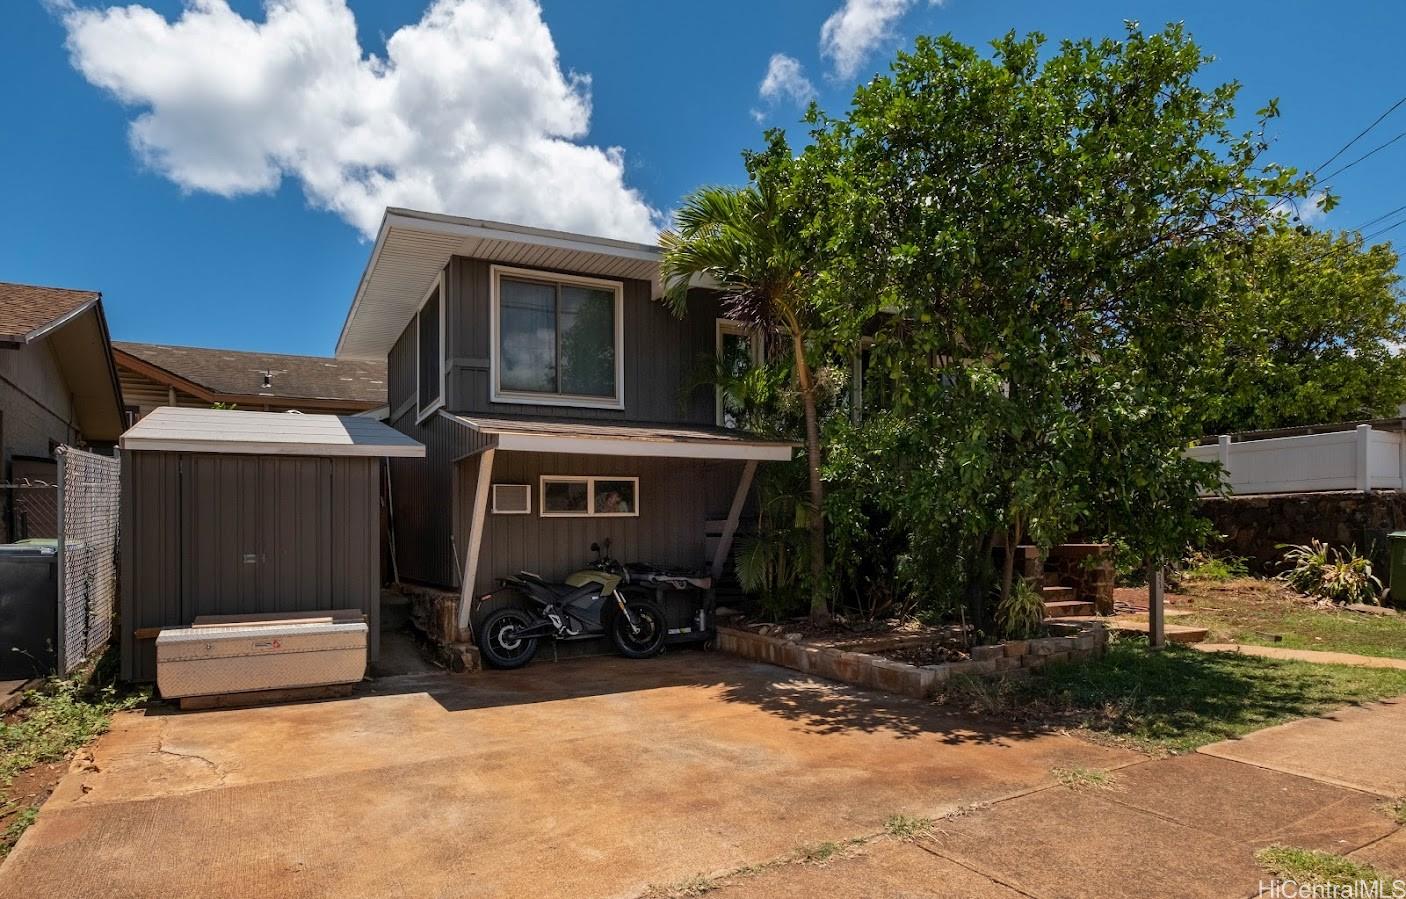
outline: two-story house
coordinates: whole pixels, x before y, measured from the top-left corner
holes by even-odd
[[[554,579],[588,562],[590,543],[610,537],[617,558],[721,570],[758,462],[791,459],[793,444],[761,441],[727,428],[726,416],[711,393],[690,389],[701,357],[735,351],[736,329],[718,316],[718,299],[699,289],[681,320],[660,304],[659,248],[604,238],[399,209],[388,209],[338,342],[337,358],[387,361],[389,423],[427,446],[427,459],[391,461],[390,494],[397,566],[401,579],[460,590],[460,626],[467,624],[470,598],[494,590],[496,579],[526,569]],[[709,522],[721,523],[710,540]]]

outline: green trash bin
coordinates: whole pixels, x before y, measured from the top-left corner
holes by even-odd
[[[1396,531],[1388,534],[1389,552],[1388,602],[1394,606],[1406,606],[1406,531]]]

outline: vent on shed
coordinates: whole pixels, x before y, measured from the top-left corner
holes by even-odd
[[[492,512],[496,514],[531,514],[531,492],[530,485],[520,484],[494,484],[492,490]]]

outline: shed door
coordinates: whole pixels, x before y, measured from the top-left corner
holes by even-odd
[[[332,599],[328,574],[331,540],[330,461],[321,459],[192,454],[186,457],[188,468],[184,473],[183,514],[185,518],[186,554],[182,573],[185,621],[201,614],[236,614],[330,608]]]

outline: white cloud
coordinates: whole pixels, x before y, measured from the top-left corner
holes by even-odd
[[[1326,197],[1326,193],[1322,191],[1315,191],[1305,198],[1292,200],[1284,199],[1270,205],[1269,214],[1278,218],[1292,221],[1297,224],[1310,225],[1317,223],[1328,214],[1320,205]]]
[[[50,0],[66,28],[71,61],[87,80],[141,111],[130,125],[131,145],[144,162],[183,188],[231,197],[275,190],[286,176],[297,179],[312,204],[335,212],[368,236],[374,235],[385,206],[397,205],[652,242],[662,219],[626,181],[623,150],[586,145],[591,109],[589,77],[562,71],[554,43],[536,0],[434,0],[420,21],[390,35],[384,57],[364,54],[346,0],[265,0],[265,21],[246,20],[221,0],[192,0],[175,22],[142,5],[87,10]]]
[[[788,99],[797,104],[804,104],[815,95],[814,85],[805,77],[802,65],[797,59],[781,53],[775,53],[770,59],[766,73],[759,87],[759,94],[763,99],[773,103],[783,99]]]
[[[822,54],[832,61],[837,76],[843,79],[852,78],[869,54],[881,44],[894,36],[893,26],[918,0],[845,0],[844,5],[825,20],[821,28],[820,45]],[[941,5],[945,0],[929,0],[929,5]]]

